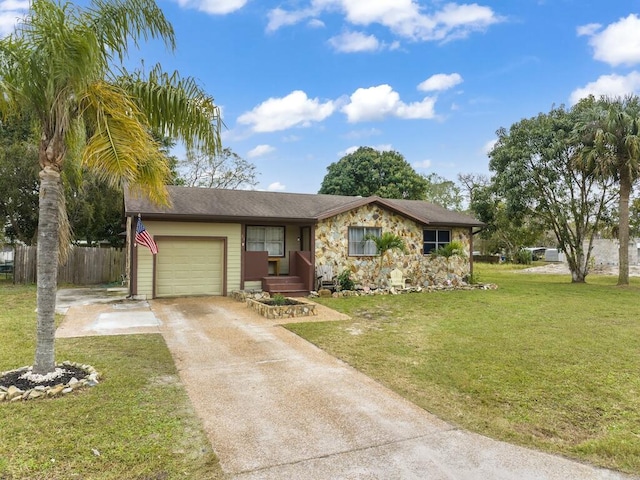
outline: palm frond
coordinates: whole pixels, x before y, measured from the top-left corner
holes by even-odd
[[[105,82],[97,82],[89,88],[85,97],[81,100],[85,121],[89,123],[93,136],[88,140],[83,159],[83,165],[95,172],[98,178],[112,186],[120,186],[124,184],[142,189],[152,200],[161,203],[167,203],[166,185],[170,172],[166,159],[162,153],[159,146],[146,127],[145,117],[124,91],[118,87]]]
[[[150,126],[168,137],[182,140],[188,149],[197,148],[218,154],[221,149],[220,131],[222,124],[219,107],[215,105],[213,98],[206,93],[192,77],[182,77],[176,72],[170,74],[163,72],[160,65],[156,65],[145,78],[144,73],[139,71],[131,73],[124,71],[117,81],[120,86],[129,93],[139,107],[146,115]]]
[[[92,26],[102,45],[105,56],[110,57],[115,54],[120,62],[126,57],[129,39],[137,47],[139,47],[139,40],[162,39],[167,47],[173,51],[175,47],[175,35],[173,27],[168,21],[161,10],[153,0],[94,0],[85,15],[88,24]]]

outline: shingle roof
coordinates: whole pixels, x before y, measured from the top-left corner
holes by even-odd
[[[159,206],[152,203],[144,197],[125,192],[125,215],[130,216],[141,215],[145,218],[194,220],[288,222],[299,223],[314,223],[318,221],[369,203],[377,203],[386,208],[424,224],[459,226],[482,226],[483,224],[468,215],[451,211],[427,202],[412,200],[385,199],[378,197],[362,197],[239,190],[212,189],[191,187],[169,186],[168,190],[172,205],[168,207]]]

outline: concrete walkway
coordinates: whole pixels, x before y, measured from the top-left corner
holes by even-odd
[[[224,470],[233,479],[386,479],[563,479],[621,479],[630,477],[500,442],[457,429],[433,416],[281,327],[259,316],[239,303],[227,298],[183,298],[151,301],[151,308],[161,323],[160,329],[173,355],[182,379],[207,432]]]
[[[67,312],[56,336],[104,335],[159,332],[163,335],[171,351],[183,382],[228,478],[240,480],[403,479],[455,480],[497,479],[566,480],[627,479],[631,477],[500,442],[454,428],[269,320],[262,318],[243,304],[227,298],[185,298],[137,302],[106,296],[112,303],[95,304],[101,296],[91,291],[92,301],[77,292],[60,292],[59,297]],[[317,319],[340,319],[340,314],[321,307]]]

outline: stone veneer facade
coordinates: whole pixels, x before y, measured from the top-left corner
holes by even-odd
[[[348,269],[355,283],[362,286],[387,286],[389,281],[389,272],[398,267],[413,286],[458,285],[465,283],[470,272],[469,258],[471,237],[471,228],[441,227],[432,227],[442,230],[451,230],[451,240],[460,242],[464,247],[465,257],[456,256],[448,258],[423,255],[423,229],[426,228],[410,219],[385,209],[375,204],[370,204],[332,217],[316,224],[315,257],[316,266],[331,265],[336,276]],[[407,250],[407,254],[394,250],[386,253],[384,264],[380,267],[380,256],[348,256],[348,228],[350,227],[379,227],[383,233],[389,231],[404,239]]]

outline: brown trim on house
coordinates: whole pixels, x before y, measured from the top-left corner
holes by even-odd
[[[135,246],[135,237],[133,234],[133,230],[131,230],[130,234],[132,238],[130,242],[130,247],[131,262],[130,269],[131,267],[130,278],[130,295],[137,295],[137,286],[138,274],[137,276],[138,260],[137,249]]]
[[[155,299],[156,297],[156,268],[157,258],[156,260],[157,255],[153,255],[152,268],[152,298]],[[158,242],[156,241],[158,237],[154,237],[154,241]]]
[[[387,209],[410,219],[420,224],[429,225],[430,223],[428,219],[414,215],[414,214],[398,206],[387,199],[376,196],[370,196],[372,197],[360,198],[357,202],[349,203],[337,208],[326,211],[319,216],[318,216],[317,220],[324,220],[332,217],[336,215],[350,211],[354,209],[373,204],[378,204]]]
[[[469,271],[470,275],[473,275],[473,269],[474,265],[473,258],[473,230],[471,227],[468,229],[469,245]]]
[[[316,264],[315,256],[316,248],[315,242],[316,238],[316,224],[312,224],[310,227],[310,259],[312,266],[314,270],[314,277],[316,274],[315,270]],[[315,288],[315,285],[313,285],[313,288]]]
[[[241,242],[240,257],[240,290],[245,290],[245,279],[246,249],[246,224],[242,223],[240,225],[241,231],[240,238]]]
[[[284,224],[295,225],[304,225],[316,220],[313,218],[301,218],[275,217],[266,219],[261,217],[227,216],[188,215],[175,214],[165,213],[161,214],[155,213],[145,213],[143,219],[153,221],[187,222],[200,223],[228,223],[252,225],[273,226],[279,226]]]

